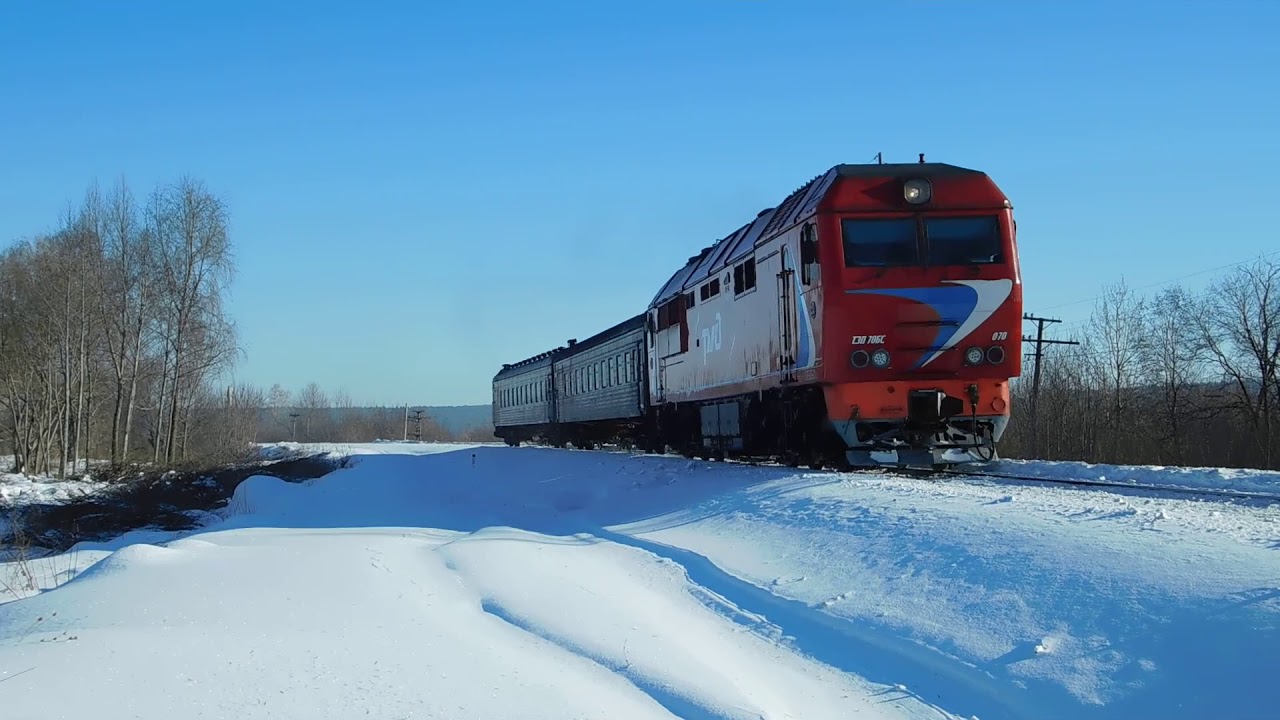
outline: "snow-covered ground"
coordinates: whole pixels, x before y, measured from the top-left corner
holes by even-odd
[[[1280,512],[1275,507],[963,480],[945,482],[696,462],[676,458],[533,448],[455,446],[411,453],[380,444],[358,448],[352,466],[303,484],[256,476],[242,484],[224,515],[196,534],[137,533],[108,543],[80,545],[71,555],[29,562],[58,588],[0,606],[0,704],[7,717],[369,717],[1004,718],[1275,718],[1273,674],[1280,665]]]
[[[273,459],[321,454],[337,456],[354,456],[374,454],[405,455],[427,455],[488,446],[501,447],[504,443],[440,443],[385,441],[372,443],[309,443],[283,442],[258,445],[263,459]]]
[[[0,507],[34,504],[52,504],[61,503],[94,494],[106,486],[106,483],[93,480],[71,479],[64,480],[50,477],[0,473]]]

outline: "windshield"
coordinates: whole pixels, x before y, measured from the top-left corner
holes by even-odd
[[[847,267],[910,265],[919,264],[916,222],[914,218],[894,219],[846,219],[842,221],[842,227],[845,261]]]
[[[986,264],[1003,262],[1003,254],[998,221],[995,216],[978,216],[974,217],[925,217],[925,225],[928,241],[928,257],[930,265]]]
[[[993,216],[942,217],[924,216],[922,224],[915,218],[843,219],[842,226],[845,267],[874,267],[881,266],[990,264],[1004,262],[1003,249],[998,218]],[[923,260],[921,256],[922,247],[927,249]]]

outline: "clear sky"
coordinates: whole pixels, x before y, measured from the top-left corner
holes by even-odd
[[[838,162],[913,161],[917,156],[986,170],[1012,199],[1019,222],[1027,310],[1079,322],[1102,287],[1121,278],[1139,287],[1280,250],[1274,210],[1280,203],[1280,2],[783,2],[779,0],[469,3],[50,2],[6,2],[0,9],[0,246],[50,229],[93,179],[108,185],[123,174],[139,193],[184,173],[199,177],[229,202],[238,269],[230,303],[245,352],[236,380],[298,388],[312,380],[368,403],[487,404],[491,376],[500,366],[637,314],[683,260]]]

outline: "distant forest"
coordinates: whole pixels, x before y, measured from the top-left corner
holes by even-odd
[[[311,383],[293,397],[278,385],[273,387],[257,415],[254,441],[262,443],[290,441],[303,442],[368,442],[380,440],[460,441],[467,442],[495,441],[490,405],[438,406],[358,407],[350,404],[344,393],[331,400],[317,384]]]

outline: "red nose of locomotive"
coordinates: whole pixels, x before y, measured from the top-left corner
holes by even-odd
[[[890,452],[932,464],[992,457],[1009,415],[1008,380],[1020,373],[1021,286],[1018,275],[1012,211],[1003,194],[985,174],[950,165],[903,165],[877,175],[877,165],[845,178],[832,194],[822,230],[836,241],[824,261],[838,287],[828,287],[825,323],[828,413],[851,450],[850,460],[865,460],[864,455]]]

